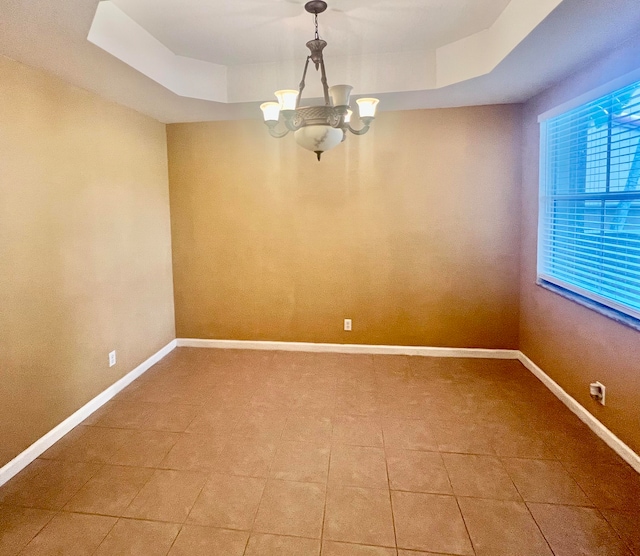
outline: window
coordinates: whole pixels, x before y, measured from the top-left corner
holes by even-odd
[[[586,104],[541,122],[541,157],[540,216],[538,242],[538,280],[560,288],[636,319],[640,319],[640,81]]]

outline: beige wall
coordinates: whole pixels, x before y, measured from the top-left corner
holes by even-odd
[[[520,349],[635,451],[640,454],[640,333],[634,330],[536,285],[536,256],[538,202],[539,126],[537,122],[538,115],[577,96],[593,89],[638,67],[637,53],[640,46],[640,36],[584,71],[572,76],[563,83],[528,103],[524,109],[523,162],[523,191],[522,198],[523,226],[521,272],[521,316]],[[588,384],[599,379],[607,388],[607,406],[603,407],[589,399]]]
[[[368,135],[349,139],[317,162],[313,154],[296,146],[293,136],[281,140],[271,139],[261,121],[223,122],[169,125],[168,134],[177,337],[503,348],[517,348],[518,337],[520,138],[520,107],[494,106],[459,109],[382,113]],[[343,318],[353,318],[353,333],[343,332]]]
[[[39,71],[0,56],[0,466],[174,338],[174,331],[165,125],[70,86]],[[108,368],[108,351],[117,350],[118,364]]]

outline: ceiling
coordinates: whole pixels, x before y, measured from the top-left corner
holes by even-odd
[[[0,5],[0,54],[53,73],[65,80],[165,122],[250,118],[260,119],[258,105],[279,88],[297,88],[307,51],[304,44],[313,37],[313,18],[303,10],[304,0],[43,0],[1,0]],[[640,28],[640,14],[636,0],[329,0],[329,10],[320,16],[320,36],[327,40],[326,61],[330,84],[352,83],[355,95],[374,95],[381,98],[381,110],[407,109],[525,101],[603,53],[632,37]],[[319,79],[309,75],[307,97],[320,95]]]

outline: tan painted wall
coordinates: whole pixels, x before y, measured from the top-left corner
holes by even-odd
[[[311,153],[297,147],[292,135],[279,141],[271,138],[261,121],[225,122],[168,125],[168,135],[177,337],[503,348],[517,348],[518,337],[520,138],[520,115],[518,106],[494,106],[459,109],[381,113],[369,135],[348,137],[347,142],[325,155],[319,164]],[[343,318],[353,318],[353,333],[342,332]]]
[[[165,125],[70,86],[40,72],[0,56],[0,466],[174,338],[169,211]],[[108,351],[117,350],[118,364],[108,369]]]
[[[539,134],[538,115],[597,87],[638,67],[637,53],[640,46],[640,36],[615,52],[530,102],[524,107],[523,168],[523,225],[521,271],[521,312],[520,349],[576,399],[633,449],[640,454],[640,333],[558,295],[535,285],[536,274],[539,161]],[[604,408],[591,400],[588,393],[588,384],[599,379],[607,388],[607,404]]]

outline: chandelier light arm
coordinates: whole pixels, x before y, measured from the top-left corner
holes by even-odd
[[[366,134],[369,130],[371,125],[367,125],[362,128],[358,130],[355,129],[350,126],[352,125],[348,125],[347,129],[353,134],[356,135],[362,135]]]
[[[273,137],[279,139],[284,137],[289,134],[290,130],[287,128],[281,131],[276,130],[276,126],[278,125],[278,121],[268,121],[264,123],[268,126],[269,134]]]
[[[364,126],[360,129],[355,129],[349,124],[345,124],[345,128],[349,130],[352,134],[357,135],[362,135],[366,134],[369,130],[372,122],[374,118],[366,117],[361,118]]]

